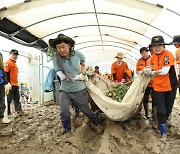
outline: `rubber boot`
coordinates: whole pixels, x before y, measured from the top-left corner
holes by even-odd
[[[63,129],[63,134],[65,134],[71,131],[71,126],[70,119],[66,120],[62,122],[64,130]]]
[[[167,124],[166,123],[164,124],[159,124],[159,129],[161,133],[161,137],[164,138],[166,138],[167,134]]]

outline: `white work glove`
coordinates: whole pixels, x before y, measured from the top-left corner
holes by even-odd
[[[150,66],[146,66],[148,67],[145,67],[143,71],[145,76],[148,77],[149,77],[153,76],[153,72],[151,67]]]
[[[161,73],[161,71],[157,71],[145,70],[144,73],[146,77],[157,76]]]
[[[150,77],[153,76],[153,71],[149,70],[145,70],[144,73],[144,74],[146,77]]]
[[[88,81],[88,78],[85,74],[84,76],[81,72],[81,74],[75,76],[74,80],[77,80]]]
[[[161,75],[159,74],[163,71],[152,71],[152,73],[154,76]]]
[[[69,78],[60,71],[59,70],[56,74],[59,76],[60,80],[65,80]]]
[[[5,91],[7,91],[8,89],[8,91],[12,89],[12,85],[9,83],[3,86],[5,86]]]
[[[9,92],[9,90],[13,89],[12,88],[12,86],[9,82],[8,84],[4,85],[5,89],[5,95],[7,96]]]

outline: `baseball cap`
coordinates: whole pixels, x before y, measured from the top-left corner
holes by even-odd
[[[19,55],[17,50],[16,49],[12,49],[10,52],[10,54],[15,54]]]

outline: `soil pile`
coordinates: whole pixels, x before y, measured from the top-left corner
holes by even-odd
[[[117,122],[111,121],[105,117],[102,113],[98,116],[101,122],[98,127],[101,131],[94,131],[89,125],[87,118],[81,113],[78,117],[72,116],[72,132],[67,134],[63,135],[62,130],[62,126],[60,122],[59,113],[59,107],[55,104],[51,104],[43,106],[39,106],[24,105],[23,107],[27,115],[21,116],[17,116],[14,112],[11,116],[12,122],[4,127],[1,131],[0,140],[0,154],[60,154],[58,153],[67,154],[153,154],[180,154],[180,99],[177,98],[169,124],[169,128],[167,142],[163,143],[160,139],[159,129],[155,128],[152,120],[148,121],[142,118],[144,116],[137,116],[127,121],[123,122]]]

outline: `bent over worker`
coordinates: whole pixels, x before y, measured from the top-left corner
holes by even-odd
[[[57,73],[61,80],[60,91],[59,104],[60,102],[60,115],[62,124],[64,129],[63,132],[64,134],[71,131],[70,112],[70,106],[72,102],[76,104],[79,108],[90,120],[94,125],[98,125],[94,114],[90,108],[89,104],[88,103],[88,97],[85,84],[83,80],[85,79],[81,73],[80,67],[80,63],[85,61],[85,57],[84,56],[81,52],[77,51],[74,50],[74,47],[75,41],[71,38],[63,34],[59,34],[57,38],[49,40],[49,44],[52,48],[57,49],[57,53],[56,58],[57,62],[57,66],[59,70]]]
[[[111,72],[113,80],[113,81],[117,82],[121,82],[128,67],[127,63],[123,61],[124,55],[121,51],[119,54],[118,52],[115,58],[117,58],[117,61],[112,64],[111,68]]]
[[[161,135],[162,138],[166,138],[167,132],[167,121],[172,111],[176,94],[176,92],[178,85],[175,69],[174,64],[174,59],[175,61],[173,54],[169,51],[165,49],[165,45],[167,45],[168,44],[164,42],[164,38],[161,36],[154,36],[151,40],[151,44],[155,53],[156,54],[152,55],[151,61],[152,67],[153,70],[146,71],[145,74],[147,76],[154,76],[154,80],[153,85],[154,91],[153,98],[155,103],[157,107],[157,116],[159,128]]]

